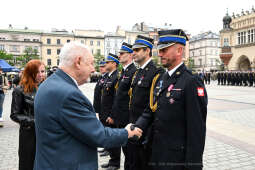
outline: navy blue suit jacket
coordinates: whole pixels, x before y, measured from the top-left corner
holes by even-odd
[[[40,85],[35,98],[35,110],[36,142],[36,154],[34,170],[94,170],[98,169],[97,147],[110,148],[125,145],[128,139],[128,132],[124,129],[113,129],[104,127],[96,117],[96,115],[92,105],[79,89],[72,79],[66,73],[59,69],[56,73],[52,75],[44,82]]]

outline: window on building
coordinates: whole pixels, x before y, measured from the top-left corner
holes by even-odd
[[[93,41],[90,41],[90,45],[93,46]]]
[[[193,50],[192,53],[193,58],[195,55]]]
[[[213,59],[211,57],[210,62],[210,66],[213,66]]]
[[[250,43],[250,30],[248,30],[248,43]]]
[[[60,49],[57,49],[57,55],[61,54],[60,53]]]
[[[202,50],[199,50],[200,56],[202,56]]]
[[[57,59],[57,65],[59,65],[60,61],[61,60]]]
[[[100,41],[97,41],[97,46],[100,46]]]
[[[244,36],[243,34],[244,38],[244,43],[242,44],[246,44],[246,31],[244,31]]]
[[[241,44],[243,44],[244,40],[243,36],[243,32],[241,32]]]
[[[253,43],[255,38],[254,36],[255,36],[254,32],[255,34],[255,30],[252,29],[251,32],[251,43]]]
[[[199,66],[202,66],[202,59],[199,59]]]
[[[5,50],[5,46],[1,44],[0,45],[0,51],[4,51]]]
[[[81,43],[84,44],[86,42],[83,40],[81,40]]]
[[[37,50],[38,53],[39,47],[38,46],[34,46],[34,50]]]
[[[68,43],[71,41],[68,39],[67,42]]]
[[[224,38],[224,41],[223,46],[229,46],[229,39],[228,38]]]
[[[47,65],[50,66],[51,66],[51,59],[47,59]]]
[[[15,45],[11,45],[10,47],[10,51],[13,52],[20,52],[20,46]]]
[[[47,55],[51,55],[51,49],[47,49]]]
[[[51,39],[47,39],[47,44],[51,44]]]
[[[131,40],[132,39],[128,38],[128,43],[131,44]]]
[[[91,53],[94,54],[94,50],[92,49],[91,48]]]
[[[238,45],[242,44],[241,43],[241,35],[239,31],[238,36]]]
[[[24,39],[25,42],[26,40],[26,42],[31,40],[29,39]]]
[[[60,45],[61,44],[61,40],[59,39],[57,39],[57,44]]]
[[[110,43],[111,42],[107,41],[107,47],[110,47]]]
[[[101,55],[101,50],[99,49],[97,49],[97,54],[100,55]]]
[[[39,39],[33,39],[33,42],[39,42]]]

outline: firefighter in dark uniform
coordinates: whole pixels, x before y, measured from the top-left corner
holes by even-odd
[[[183,54],[184,54],[187,37],[183,30],[179,29],[169,30],[159,31],[159,40],[158,47],[162,65],[169,70],[163,74],[158,74],[154,77],[151,88],[149,107],[145,110],[143,114],[136,123],[136,126],[146,130],[149,125],[153,124],[152,143],[152,155],[149,164],[154,170],[202,170],[202,161],[205,142],[206,130],[207,102],[208,103],[207,95],[205,87],[202,81],[198,76],[192,75],[192,72],[188,70],[182,61]]]
[[[106,126],[113,128],[117,128],[116,127],[112,118],[113,117],[112,112],[112,108],[115,95],[116,91],[115,92],[115,87],[117,83],[118,79],[118,72],[117,68],[119,64],[119,60],[117,55],[112,54],[110,52],[106,59],[106,64],[105,66],[108,73],[103,85],[101,103],[101,113],[99,114],[99,118],[105,127]],[[106,150],[109,151],[110,155],[110,159],[108,163],[101,165],[102,168],[106,168],[110,170],[114,170],[119,168],[120,166],[120,148],[112,148]]]
[[[226,78],[227,82],[226,86],[227,84],[229,86],[231,82],[231,74],[228,70],[226,73],[227,80]]]
[[[252,76],[254,86],[255,84],[255,71],[252,71]]]
[[[101,75],[101,76],[98,80],[95,87],[94,91],[94,95],[93,106],[95,110],[95,111],[97,114],[101,113],[101,93],[106,76],[107,78],[107,73],[105,67],[106,62],[104,60],[99,62],[99,68]]]
[[[129,44],[124,42],[120,50],[119,55],[119,60],[123,67],[120,73],[119,73],[117,85],[115,86],[116,90],[116,95],[114,99],[113,108],[113,118],[115,125],[119,128],[124,128],[129,122],[129,98],[130,100],[128,93],[131,84],[132,78],[137,69],[135,65],[132,61],[133,61],[133,54],[132,45]],[[127,170],[129,169],[129,157],[127,153],[127,147],[122,147],[123,152],[125,156],[124,169]]]
[[[246,74],[248,74],[248,77],[249,87],[253,86],[253,81],[252,72],[250,71]]]
[[[150,88],[152,81],[153,77],[157,74],[158,71],[164,71],[156,67],[151,58],[152,54],[153,43],[153,39],[139,35],[138,35],[132,48],[134,52],[133,55],[134,61],[138,64],[140,68],[138,70],[134,75],[132,79],[131,86],[129,93],[130,97],[130,115],[129,117],[130,123],[135,123],[138,117],[142,115],[143,111],[149,103],[149,96]],[[129,170],[149,170],[148,163],[150,152],[150,148],[147,143],[145,148],[146,139],[144,138],[137,141],[132,141],[128,142],[128,151],[130,162]],[[148,132],[143,132],[144,135]]]
[[[217,75],[218,85],[220,85],[220,80],[221,80],[220,76],[221,76],[219,71],[218,70]]]
[[[225,70],[223,73],[223,85],[226,85],[227,76],[227,72]]]
[[[220,80],[222,86],[223,84],[224,77],[223,74],[224,72],[222,70],[220,74]]]
[[[98,116],[101,112],[101,94],[104,82],[107,76],[107,73],[105,68],[105,64],[106,64],[105,60],[103,60],[99,62],[99,70],[101,74],[101,75],[98,80],[95,87],[94,92],[93,106],[95,110]],[[107,151],[103,149],[104,150],[99,150],[100,153],[103,153],[99,156],[105,156],[109,155],[108,151]]]

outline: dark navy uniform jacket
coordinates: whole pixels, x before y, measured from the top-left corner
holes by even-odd
[[[94,108],[96,113],[101,113],[101,94],[104,82],[108,74],[107,73],[101,76],[96,84],[94,92],[94,96],[93,105]]]
[[[109,125],[106,123],[106,119],[109,117],[113,118],[112,113],[112,108],[115,95],[115,86],[118,80],[118,72],[116,69],[110,76],[108,72],[108,75],[104,82],[102,91],[101,104],[101,113],[99,114],[99,118],[101,122],[105,125]]]
[[[118,81],[118,86],[116,90],[116,94],[113,105],[113,117],[115,124],[119,127],[125,127],[129,122],[129,102],[130,98],[128,94],[129,89],[131,84],[132,78],[136,70],[134,63],[132,63],[126,68],[124,72],[121,73],[119,78]]]
[[[137,120],[136,125],[144,130],[152,124],[152,153],[151,162],[154,169],[166,170],[179,168],[180,169],[185,167],[190,170],[202,170],[202,157],[204,149],[206,132],[206,127],[207,105],[208,102],[206,90],[202,81],[198,76],[194,76],[186,67],[183,63],[171,76],[166,72],[158,79],[153,91],[153,98],[154,102],[157,101],[157,106],[155,112],[152,112],[151,108],[149,107],[145,110],[142,116]],[[164,166],[161,166],[163,162]]]
[[[162,69],[157,68],[153,62],[154,61],[150,61],[146,66],[144,69],[139,69],[136,74],[132,84],[131,83],[132,92],[130,104],[130,121],[131,123],[135,123],[139,116],[141,116],[145,108],[148,106],[149,100],[150,87],[154,76],[160,71],[162,71]]]

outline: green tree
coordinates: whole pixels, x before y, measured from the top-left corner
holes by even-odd
[[[36,49],[31,48],[33,47],[27,47],[23,52],[23,54],[21,55],[22,56],[16,57],[16,61],[22,66],[23,66],[31,60],[34,59],[39,59],[38,50]]]
[[[97,53],[95,56],[95,68],[98,73],[99,71],[99,62],[105,58],[102,54],[101,56],[100,53]]]
[[[2,59],[6,60],[9,64],[13,66],[14,65],[14,61],[13,63],[14,59],[14,58],[12,54],[8,54],[4,51],[0,50],[0,59]]]
[[[194,59],[190,57],[189,56],[187,63],[187,67],[191,70],[193,70],[194,66]]]
[[[38,50],[36,49],[31,48],[33,47],[27,47],[24,51],[23,57],[25,62],[26,63],[33,59],[39,59],[38,52]]]

